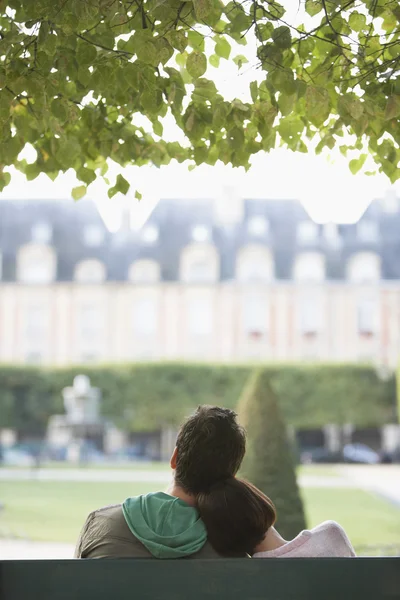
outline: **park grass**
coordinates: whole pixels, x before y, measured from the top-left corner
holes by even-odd
[[[118,483],[11,481],[2,481],[0,485],[0,498],[4,507],[0,514],[0,537],[19,537],[31,540],[74,543],[87,515],[94,508],[120,502],[129,496],[164,488],[166,484],[132,483]],[[312,527],[325,520],[336,520],[345,528],[354,546],[400,544],[400,509],[381,498],[363,490],[342,488],[304,488],[302,492],[308,518],[308,526]]]

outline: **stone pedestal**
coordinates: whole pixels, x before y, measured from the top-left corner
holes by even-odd
[[[161,461],[165,462],[169,462],[172,454],[174,450],[177,434],[176,428],[168,426],[166,426],[161,430],[160,443],[160,457]]]
[[[331,452],[336,453],[340,451],[341,447],[341,429],[339,425],[333,424],[328,424],[323,427],[324,434],[325,438],[325,448]]]
[[[390,454],[400,450],[400,425],[396,424],[390,424],[382,426],[382,450]]]
[[[0,446],[2,446],[6,448],[10,448],[16,444],[17,440],[17,434],[15,430],[11,429],[0,429]]]
[[[113,426],[108,426],[105,432],[104,437],[104,450],[105,454],[114,454],[123,450],[126,446],[126,434]]]

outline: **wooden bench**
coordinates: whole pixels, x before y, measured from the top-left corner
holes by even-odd
[[[267,559],[174,560],[131,559],[105,560],[0,561],[0,600],[216,600],[400,600],[400,558],[361,558],[355,559]]]

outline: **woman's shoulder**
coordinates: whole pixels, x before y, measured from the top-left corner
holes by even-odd
[[[338,522],[331,520],[323,522],[310,530],[310,533],[315,537],[323,537],[329,544],[329,546],[336,548],[340,555],[354,556],[356,555],[350,541],[343,527]]]

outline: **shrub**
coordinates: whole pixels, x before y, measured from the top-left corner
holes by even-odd
[[[263,371],[255,373],[250,379],[239,404],[239,417],[241,422],[246,428],[248,437],[247,448],[241,472],[250,481],[271,498],[277,508],[277,530],[286,539],[292,539],[306,526],[303,506],[297,482],[292,450],[290,446],[284,421],[275,395],[270,385],[268,372]]]

